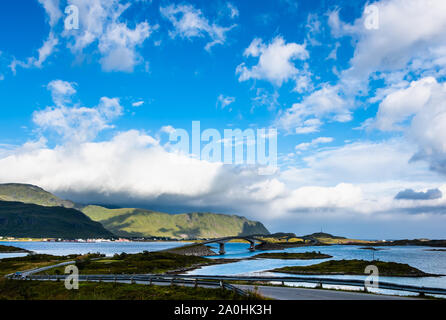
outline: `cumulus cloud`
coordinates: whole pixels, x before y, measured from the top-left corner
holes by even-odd
[[[407,87],[394,91],[385,97],[379,106],[375,124],[378,129],[386,131],[402,130],[410,141],[415,142],[418,147],[418,152],[414,155],[413,160],[428,160],[433,169],[446,175],[446,129],[446,87],[446,83],[440,83],[434,78],[428,77],[410,83]]]
[[[186,4],[182,4],[176,5],[172,4],[165,7],[160,7],[161,15],[172,23],[174,30],[170,31],[170,35],[173,39],[177,36],[189,39],[199,37],[208,37],[211,41],[206,44],[205,49],[209,51],[215,44],[224,44],[226,41],[226,33],[236,26],[232,25],[226,28],[215,23],[211,23],[203,14],[201,10],[196,8],[192,5]],[[231,12],[231,16],[235,13]]]
[[[66,81],[60,80],[52,80],[47,86],[47,88],[51,93],[53,101],[57,106],[62,106],[70,102],[71,102],[71,96],[75,94],[76,92],[75,86],[78,84],[74,83],[71,83]]]
[[[14,58],[10,64],[10,68],[15,75],[17,67],[28,68],[34,67],[41,68],[45,62],[55,51],[57,46],[66,45],[79,59],[85,54],[85,49],[96,44],[96,50],[92,50],[93,54],[99,51],[100,57],[99,61],[104,71],[113,71],[132,72],[137,65],[142,64],[144,60],[138,50],[144,42],[158,26],[150,26],[147,21],[136,23],[134,28],[130,28],[128,23],[121,18],[122,13],[130,7],[131,3],[121,4],[120,0],[94,0],[90,1],[76,0],[67,0],[67,5],[75,5],[79,10],[79,29],[73,30],[64,29],[60,31],[59,25],[63,14],[60,7],[62,3],[58,0],[38,0],[45,10],[50,28],[49,35],[38,50],[38,56],[20,60]]]
[[[68,45],[74,53],[81,54],[85,48],[97,42],[97,47],[101,55],[100,62],[104,71],[115,71],[132,72],[136,65],[141,64],[144,60],[137,50],[158,26],[150,26],[147,21],[136,23],[134,28],[130,28],[127,22],[121,20],[122,13],[128,9],[130,4],[121,4],[119,0],[95,0],[91,1],[75,0],[69,0],[69,4],[77,6],[79,10],[79,19],[80,29],[75,32],[71,30],[65,30],[62,35],[72,42]]]
[[[111,140],[99,142],[85,142],[74,145],[61,145],[52,149],[45,146],[41,146],[23,151],[16,151],[0,159],[1,166],[9,170],[0,170],[0,182],[12,181],[35,184],[57,193],[66,195],[70,198],[87,202],[104,202],[119,205],[124,203],[151,206],[166,205],[173,202],[178,206],[200,208],[241,209],[245,206],[250,206],[253,201],[258,204],[263,204],[273,200],[283,192],[283,184],[273,177],[259,176],[255,169],[233,167],[219,163],[213,163],[200,160],[177,153],[166,151],[153,137],[138,131],[133,130],[125,132],[117,133]],[[239,206],[227,205],[239,202]]]
[[[363,204],[363,194],[361,187],[346,183],[339,183],[333,186],[301,186],[293,189],[276,176],[259,176],[256,168],[241,166],[234,166],[200,160],[180,153],[170,152],[160,145],[156,139],[140,131],[133,130],[118,133],[110,140],[98,142],[83,142],[73,145],[62,145],[52,148],[47,147],[44,140],[10,152],[0,158],[0,168],[9,168],[0,170],[0,182],[18,182],[35,184],[66,198],[85,203],[103,203],[121,205],[142,206],[150,208],[171,208],[175,206],[176,210],[209,210],[242,214],[254,218],[269,221],[299,213],[307,214],[313,210],[323,209],[328,213],[337,214],[336,210],[343,209],[350,211]]]
[[[395,197],[395,199],[400,200],[430,200],[442,198],[443,195],[441,191],[437,188],[435,189],[430,189],[425,192],[419,191],[421,192],[417,192],[412,189],[406,189],[402,191],[399,192]]]
[[[259,175],[256,168],[248,166],[236,166],[200,160],[185,154],[169,151],[168,146],[160,145],[159,140],[141,131],[132,130],[115,133],[111,139],[102,141],[85,141],[48,147],[44,138],[17,148],[0,148],[0,182],[18,182],[38,185],[65,198],[84,203],[99,203],[140,207],[178,212],[191,211],[212,211],[240,214],[269,223],[279,223],[297,217],[306,219],[322,215],[327,219],[350,219],[376,214],[377,218],[384,213],[405,212],[428,214],[438,210],[438,205],[446,205],[440,198],[437,206],[418,208],[416,204],[397,201],[387,195],[393,195],[404,186],[430,188],[429,183],[419,182],[416,178],[430,179],[425,168],[420,168],[419,164],[407,163],[408,151],[399,155],[392,145],[355,145],[323,151],[305,159],[308,168],[295,168],[270,176]],[[401,177],[400,172],[410,172],[405,181],[393,181],[393,177]],[[165,132],[171,131],[172,127],[164,127]],[[446,190],[446,186],[441,186],[439,190]],[[381,170],[383,175],[376,175]]]
[[[51,131],[56,133],[66,141],[79,142],[89,141],[95,138],[100,131],[108,128],[112,128],[111,122],[117,117],[122,114],[123,109],[118,98],[101,97],[97,106],[91,108],[74,105],[70,107],[71,101],[71,96],[77,92],[71,83],[60,80],[54,80],[49,83],[47,87],[51,92],[55,105],[33,113],[33,121],[42,131]]]
[[[262,39],[258,38],[254,39],[244,53],[244,57],[251,57],[258,58],[258,63],[250,68],[243,63],[236,67],[236,73],[239,74],[239,81],[245,81],[251,79],[257,79],[266,80],[279,86],[284,82],[294,78],[298,75],[299,71],[293,63],[294,60],[308,60],[309,54],[304,45],[300,45],[296,43],[286,43],[282,36],[277,36],[269,44],[265,44]]]
[[[446,204],[445,199],[436,199],[434,203],[429,203],[429,207],[420,208],[420,203],[394,200],[394,195],[403,189],[411,188],[428,190],[437,188],[444,193],[446,186],[442,177],[429,170],[429,166],[421,162],[409,162],[416,147],[407,144],[403,138],[381,142],[360,142],[350,143],[343,146],[318,150],[309,155],[302,158],[302,165],[288,168],[280,173],[279,178],[290,190],[297,190],[304,188],[323,187],[330,190],[341,182],[349,187],[343,190],[355,190],[362,195],[359,201],[355,202],[352,196],[350,206],[347,201],[343,212],[338,212],[334,209],[324,209],[327,215],[341,216],[349,212],[368,215],[372,214],[377,218],[382,215],[395,214],[404,215],[409,212],[428,215],[438,212],[437,207]],[[305,213],[309,211],[302,210],[297,204],[293,211]],[[310,212],[317,213],[315,209]]]
[[[426,1],[422,0],[385,0],[372,3],[378,10],[379,23],[377,29],[366,28],[365,23],[371,13],[365,9],[362,16],[352,24],[346,24],[339,19],[339,11],[330,12],[329,23],[335,36],[352,36],[356,41],[354,55],[350,62],[351,67],[342,74],[342,78],[345,84],[356,89],[363,86],[371,74],[381,72],[383,77],[389,81],[393,78],[388,74],[401,71],[405,74],[412,72],[418,74],[427,72],[432,74],[437,72],[439,67],[444,71],[446,61],[440,57],[446,44],[446,39],[444,35],[446,31],[446,3],[441,0]]]
[[[276,121],[278,126],[292,133],[302,134],[318,132],[323,123],[322,120],[327,118],[338,122],[346,122],[352,119],[351,114],[349,109],[350,105],[348,100],[344,97],[337,86],[324,85],[321,89],[315,91],[306,97],[299,103],[294,104],[279,115]]]
[[[303,187],[293,190],[290,195],[284,202],[284,207],[291,211],[301,211],[310,208],[328,209],[333,210],[337,208],[346,208],[353,207],[362,202],[362,191],[360,187],[349,184],[342,183],[332,187],[317,187],[313,186],[309,187]]]

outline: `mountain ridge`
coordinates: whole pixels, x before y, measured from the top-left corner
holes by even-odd
[[[207,212],[197,212],[172,214],[137,208],[121,208],[111,209],[96,205],[80,205],[68,200],[64,200],[38,186],[27,184],[9,183],[0,185],[0,201],[14,201],[48,207],[59,207],[77,210],[93,221],[100,223],[105,229],[117,236],[124,237],[163,237],[180,239],[203,238],[214,238],[230,236],[245,236],[255,234],[269,234],[269,232],[261,222],[253,221],[241,216]]]
[[[20,202],[4,201],[0,201],[0,236],[40,238],[63,238],[67,239],[88,238],[111,238],[115,236],[103,227],[100,223],[93,221],[83,213],[72,208],[45,206]]]

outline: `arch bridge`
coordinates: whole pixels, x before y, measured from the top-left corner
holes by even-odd
[[[231,237],[226,237],[214,239],[206,240],[200,243],[204,245],[206,244],[217,243],[219,244],[219,254],[222,255],[226,253],[225,248],[225,243],[232,240],[244,240],[250,243],[249,251],[253,252],[253,251],[257,250],[255,248],[256,242],[260,243],[265,243],[266,241],[258,239],[254,237],[250,236],[233,236]]]

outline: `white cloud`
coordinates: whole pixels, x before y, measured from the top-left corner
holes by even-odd
[[[141,106],[145,103],[142,99],[141,101],[137,101],[132,103],[133,108],[134,107],[139,107]]]
[[[220,94],[217,99],[217,107],[219,107],[222,109],[223,109],[236,101],[235,97],[225,96],[222,94]]]
[[[151,30],[147,22],[138,23],[134,30],[128,28],[126,24],[118,23],[113,24],[108,27],[106,33],[102,36],[98,46],[99,50],[103,56],[100,60],[103,70],[108,71],[119,71],[132,72],[135,66],[139,64],[143,61],[142,57],[136,52],[135,48],[140,45],[149,37]]]
[[[330,185],[336,184],[340,181],[353,184],[394,180],[415,177],[425,175],[426,179],[434,175],[428,172],[427,166],[422,164],[410,163],[410,160],[416,147],[409,145],[403,139],[380,142],[360,142],[350,143],[340,147],[326,149],[314,153],[304,158],[305,166],[301,168],[292,169],[290,172],[296,182],[299,181],[299,185],[312,185],[318,182]],[[299,179],[296,177],[299,172]],[[369,156],[373,153],[373,157]],[[376,172],[380,173],[378,176]]]
[[[44,8],[49,18],[49,23],[50,27],[54,27],[58,21],[59,21],[62,16],[62,13],[59,7],[60,2],[58,1],[60,0],[38,0],[38,1]]]
[[[60,80],[52,80],[47,86],[47,88],[51,93],[53,101],[56,105],[57,106],[61,106],[71,102],[71,96],[75,94],[77,89],[73,88],[78,84]]]
[[[311,208],[328,208],[332,209],[340,208],[353,207],[362,202],[362,191],[360,187],[349,184],[341,183],[333,187],[304,187],[293,190],[290,195],[284,202],[284,207],[289,211],[306,209]]]
[[[161,127],[160,132],[166,133],[170,134],[175,132],[176,129],[172,126],[170,125],[165,126]]]
[[[51,92],[56,107],[48,107],[43,110],[33,112],[33,121],[41,130],[54,132],[61,136],[63,140],[78,143],[94,139],[100,131],[108,128],[112,128],[111,122],[122,113],[123,108],[120,104],[119,99],[115,98],[102,97],[98,105],[92,108],[77,106],[67,106],[71,101],[71,96],[77,92],[71,83],[60,80],[54,80],[49,83],[47,87]]]
[[[175,202],[187,207],[199,208],[204,207],[228,208],[228,203],[236,202],[240,204],[234,211],[248,205],[253,201],[263,204],[273,200],[283,192],[283,185],[275,179],[258,175],[255,169],[244,169],[198,160],[181,154],[168,152],[152,137],[141,132],[132,130],[116,134],[110,141],[96,142],[85,142],[74,145],[62,145],[52,149],[42,146],[23,152],[16,152],[0,159],[0,166],[7,166],[8,170],[0,170],[0,182],[13,181],[39,185],[53,192],[70,194],[70,198],[75,199],[82,196],[84,201],[93,202],[105,200],[109,203],[119,203],[158,204]]]
[[[15,75],[17,67],[29,68],[34,67],[41,68],[46,60],[54,53],[58,45],[63,44],[70,48],[78,60],[82,59],[86,48],[95,44],[101,57],[99,61],[104,71],[113,71],[132,72],[137,65],[142,64],[144,60],[138,50],[144,42],[158,26],[150,26],[147,21],[136,23],[133,29],[129,27],[127,22],[121,21],[121,14],[132,5],[130,3],[121,4],[119,0],[93,0],[89,1],[77,0],[68,0],[66,5],[75,5],[79,10],[79,29],[75,30],[64,29],[61,33],[57,27],[63,17],[59,0],[39,0],[47,15],[50,28],[49,34],[38,52],[38,57],[30,57],[22,61],[14,58],[10,64],[10,68]],[[65,37],[66,43],[62,42]]]
[[[414,157],[415,160],[424,159],[428,160],[434,170],[446,174],[446,83],[440,83],[432,77],[428,77],[415,81],[411,82],[409,86],[393,92],[386,96],[379,106],[379,110],[377,114],[375,126],[382,130],[403,130],[406,134],[409,140],[415,142],[419,149],[417,153]]]
[[[239,12],[236,6],[233,4],[229,2],[227,3],[227,7],[230,13],[230,17],[233,19],[239,16]]]
[[[321,120],[328,118],[334,121],[341,122],[346,122],[351,120],[351,116],[349,108],[350,104],[340,92],[338,86],[325,85],[320,89],[315,91],[303,99],[302,102],[293,104],[290,108],[281,113],[275,123],[280,127],[290,132],[301,134],[302,133],[310,133],[319,131],[320,127],[323,123]]]
[[[47,39],[43,42],[42,46],[38,50],[38,57],[29,57],[23,61],[18,60],[15,58],[13,58],[9,66],[14,75],[16,74],[17,66],[24,68],[29,68],[34,67],[41,68],[46,60],[52,55],[55,50],[57,45],[59,44],[59,40],[53,29],[63,15],[59,8],[59,0],[37,0],[43,7],[49,19],[48,24],[49,22],[50,30]]]
[[[305,159],[307,167],[289,169],[276,176],[260,176],[255,168],[225,165],[221,163],[203,161],[175,152],[168,152],[157,140],[143,132],[131,130],[115,134],[110,140],[98,142],[82,142],[75,144],[64,144],[51,148],[47,147],[45,138],[14,150],[0,150],[0,168],[9,168],[0,172],[0,183],[12,181],[39,185],[66,198],[86,203],[105,203],[119,205],[129,205],[172,209],[172,203],[176,204],[175,210],[198,210],[237,213],[269,223],[283,223],[295,217],[304,218],[319,216],[334,219],[359,219],[372,215],[377,218],[390,212],[418,211],[429,213],[429,209],[418,208],[418,203],[402,200],[394,200],[394,196],[401,190],[408,188],[419,190],[438,188],[445,195],[446,185],[438,183],[442,180],[429,174],[428,168],[419,163],[407,163],[411,152],[404,143],[394,141],[383,143],[359,143],[323,151]],[[446,197],[424,201],[423,206],[430,205],[434,208],[446,204]],[[167,126],[161,130],[168,132],[173,128]],[[399,219],[406,220],[410,215],[403,215]]]
[[[29,68],[33,67],[42,68],[43,64],[47,59],[54,51],[59,42],[58,38],[54,34],[53,32],[50,32],[49,36],[44,42],[42,46],[38,50],[38,57],[28,57],[25,61],[21,61],[14,58],[9,67],[14,74],[16,74],[17,66],[24,68]]]
[[[301,143],[297,145],[296,145],[295,149],[298,151],[303,151],[309,149],[310,147],[314,147],[319,145],[320,144],[326,144],[332,142],[334,139],[331,137],[319,137],[314,139],[309,142]]]
[[[357,40],[353,57],[350,62],[351,67],[342,74],[342,78],[345,84],[356,89],[361,88],[370,75],[376,72],[384,72],[383,77],[387,77],[387,73],[402,71],[405,75],[410,72],[435,74],[439,68],[444,71],[446,59],[441,59],[446,43],[446,2],[442,0],[385,0],[372,3],[378,10],[379,24],[377,29],[367,29],[364,24],[368,16],[366,12],[351,25],[343,23],[339,18],[338,11],[330,13],[329,23],[334,34],[338,36],[349,35]]]
[[[266,106],[269,111],[276,109],[279,105],[278,99],[280,94],[276,91],[270,92],[269,91],[264,89],[265,88],[257,88],[256,91],[256,95],[253,99],[252,97],[253,105],[251,109],[251,113],[256,107]]]
[[[263,43],[262,39],[258,38],[254,39],[244,53],[244,57],[258,57],[258,63],[250,68],[244,63],[240,64],[236,69],[236,73],[240,74],[239,81],[245,81],[251,79],[259,79],[266,80],[279,86],[290,79],[293,79],[300,73],[292,61],[297,59],[304,60],[308,58],[309,54],[304,45],[300,45],[295,43],[285,43],[285,40],[281,36],[277,36],[268,44]]]
[[[344,207],[348,212],[353,212],[379,215],[391,212],[403,211],[408,208],[416,209],[419,203],[399,202],[395,201],[394,196],[401,190],[411,188],[416,190],[431,189],[444,185],[444,178],[429,170],[429,166],[422,162],[411,162],[410,160],[416,148],[401,138],[380,142],[360,142],[350,143],[340,147],[322,149],[302,159],[304,164],[300,166],[295,166],[281,172],[279,179],[291,190],[315,190],[315,199],[309,199],[310,203],[317,203],[327,201],[331,198],[322,195],[341,183],[347,185],[344,199],[346,202]],[[446,197],[439,200],[434,200],[430,203],[433,207],[446,204]],[[362,195],[357,203],[354,196],[348,197],[349,192]],[[315,188],[322,187],[328,189],[316,192]],[[306,199],[304,191],[299,199],[303,201]],[[300,210],[300,206],[296,206],[294,210]],[[320,192],[322,198],[318,200]],[[336,215],[342,215],[339,211]]]
[[[91,1],[75,0],[69,0],[69,3],[79,8],[80,25],[80,29],[75,32],[71,30],[65,30],[63,36],[73,41],[69,46],[75,54],[82,54],[84,49],[97,42],[98,49],[101,55],[100,63],[104,71],[113,71],[132,72],[137,65],[141,64],[144,60],[137,50],[158,26],[150,26],[147,21],[136,23],[133,29],[129,27],[127,23],[120,20],[123,12],[129,8],[130,4],[122,4],[117,0],[95,0]]]
[[[197,9],[193,6],[188,4],[184,4],[174,5],[172,4],[165,7],[160,7],[160,11],[162,16],[170,21],[174,27],[174,31],[170,31],[171,38],[178,36],[189,39],[197,37],[208,37],[212,40],[206,44],[205,49],[209,51],[215,44],[224,44],[226,41],[226,33],[234,27],[235,25],[228,27],[223,27],[215,23],[211,23],[203,14],[201,10]]]

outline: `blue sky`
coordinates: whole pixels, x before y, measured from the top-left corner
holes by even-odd
[[[242,215],[262,221],[273,231],[305,233],[321,230],[344,235],[367,237],[444,237],[446,194],[446,99],[446,6],[441,0],[319,1],[182,1],[29,0],[21,2],[4,0],[0,6],[0,84],[1,107],[0,112],[0,182],[32,183],[75,201],[137,206],[176,212],[209,210]],[[274,175],[260,176],[249,167],[210,163],[173,152],[168,144],[168,132],[174,128],[190,130],[192,121],[200,121],[202,129],[277,128],[278,160],[279,169]],[[79,29],[67,29],[65,8],[71,5],[79,10]]]

